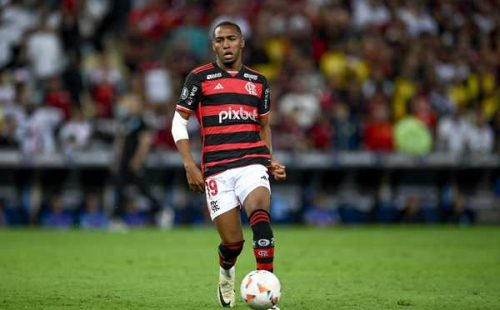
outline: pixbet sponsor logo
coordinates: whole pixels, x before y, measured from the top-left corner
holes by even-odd
[[[242,107],[236,110],[229,107],[229,109],[224,111],[219,112],[219,123],[223,123],[223,121],[228,120],[247,120],[249,119],[253,121],[256,121],[257,115],[255,108],[252,112],[244,111]]]

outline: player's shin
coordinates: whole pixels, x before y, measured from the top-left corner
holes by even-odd
[[[218,295],[219,302],[222,307],[234,307],[236,301],[234,283],[235,285],[235,268],[234,266],[238,257],[242,250],[244,241],[238,241],[240,242],[221,244],[219,246],[219,257],[220,269],[218,291]]]
[[[274,248],[274,238],[270,223],[270,216],[268,212],[262,209],[258,209],[251,214],[249,218],[250,225],[253,232],[253,245],[257,266],[257,270],[265,270],[273,272]]]

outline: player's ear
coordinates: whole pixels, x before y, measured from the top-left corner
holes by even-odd
[[[243,48],[245,47],[245,40],[242,36],[240,43],[240,47]]]

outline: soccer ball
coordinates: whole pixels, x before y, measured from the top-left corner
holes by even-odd
[[[256,270],[250,272],[243,278],[240,289],[241,296],[247,305],[253,309],[268,309],[279,303],[281,295],[281,286],[279,280],[273,273],[263,270]]]

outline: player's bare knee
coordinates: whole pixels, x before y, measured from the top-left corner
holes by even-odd
[[[243,240],[243,235],[241,231],[233,230],[235,231],[226,231],[225,233],[221,234],[221,239],[223,243],[233,243],[242,242]]]

